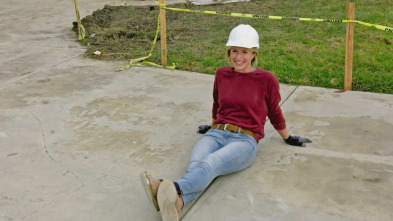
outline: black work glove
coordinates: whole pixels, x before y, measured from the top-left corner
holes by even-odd
[[[287,144],[295,146],[299,146],[304,147],[306,146],[306,143],[312,143],[312,141],[310,139],[301,137],[299,136],[291,136],[291,135],[286,139],[284,140]]]
[[[212,127],[209,125],[201,125],[200,127],[199,125],[199,129],[198,127],[197,133],[204,134]]]

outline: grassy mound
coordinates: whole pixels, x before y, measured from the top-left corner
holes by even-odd
[[[167,37],[168,63],[177,63],[177,69],[213,74],[218,67],[228,65],[224,55],[226,42],[231,29],[240,23],[252,25],[260,34],[260,54],[258,62],[259,66],[274,73],[281,83],[343,89],[345,54],[345,23],[306,22],[287,20],[275,20],[251,18],[243,18],[172,11],[167,10]],[[86,56],[96,59],[115,60],[124,59],[126,64],[126,60],[148,55],[157,29],[157,20],[159,11],[157,6],[106,6],[81,20],[86,30],[87,38],[80,42],[87,46]],[[354,41],[353,90],[393,94],[393,33],[356,24],[355,28]],[[227,12],[295,17],[334,19],[346,19],[346,4],[338,0],[286,0],[276,1],[260,0],[258,1],[202,6],[195,6],[188,3],[171,5],[170,7]],[[391,13],[393,7],[390,1],[358,0],[355,7],[355,19],[366,22],[393,27],[393,20]],[[160,43],[158,42],[152,56],[149,61],[160,63]],[[92,54],[97,50],[105,54],[99,56]],[[89,36],[95,34],[94,38]]]

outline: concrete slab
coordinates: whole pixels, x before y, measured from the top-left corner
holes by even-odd
[[[62,62],[64,62],[84,53],[85,49],[78,44],[75,40],[75,33],[71,31],[72,24],[76,19],[74,1],[48,0],[33,0],[26,2],[17,2],[9,0],[3,0],[0,6],[0,42],[0,64],[1,68],[0,73],[0,86],[8,84],[19,79],[23,76],[38,72],[49,68]],[[103,8],[105,4],[112,5],[156,5],[154,0],[135,0],[131,1],[123,0],[104,1],[100,0],[84,0],[79,2],[80,14],[81,18],[91,14],[95,10]],[[182,2],[187,0],[168,0],[167,4]]]
[[[212,84],[215,77],[209,75],[147,67],[137,67],[121,72],[113,71],[125,63],[95,61],[83,57],[84,48],[80,47],[70,29],[75,17],[73,1],[34,0],[27,2],[4,0],[0,6],[0,30],[0,54],[0,220],[160,220],[160,215],[150,207],[139,181],[139,172],[149,170],[158,177],[176,179],[185,172],[190,151],[201,135],[195,133],[197,126],[210,122]],[[241,172],[218,178],[197,201],[185,208],[182,214],[183,220],[391,220],[393,171],[392,137],[393,121],[393,95],[353,92],[337,93],[330,89],[281,85],[282,107],[291,133],[310,137],[314,141],[306,148],[296,148],[285,145],[270,125],[266,129],[266,138],[260,142],[257,158],[251,167]],[[79,2],[82,17],[105,5],[142,4],[154,5],[154,1],[111,1],[87,0]]]
[[[257,158],[249,169],[232,175],[218,178],[215,182],[198,201],[183,220],[259,220],[390,220],[393,216],[390,210],[393,206],[391,184],[393,180],[393,162],[392,153],[393,140],[385,131],[393,131],[392,116],[393,97],[389,95],[355,92],[335,93],[335,90],[309,87],[299,87],[282,106],[291,133],[303,135],[312,139],[313,143],[304,148],[295,148],[285,145],[270,125],[266,131],[267,136],[260,142]]]

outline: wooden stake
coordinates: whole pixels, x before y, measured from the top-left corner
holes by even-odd
[[[344,90],[351,90],[352,88],[352,75],[353,55],[353,43],[354,27],[354,23],[350,22],[349,22],[347,23],[346,24],[346,44],[345,65],[345,69],[344,86]],[[350,20],[354,20],[355,16],[354,14],[355,12],[355,3],[347,3],[347,19]]]
[[[166,35],[166,13],[165,9],[161,9],[160,7],[160,32],[161,50],[161,63],[163,66],[167,66],[167,54]],[[160,0],[159,3],[161,4],[165,4],[165,0]]]

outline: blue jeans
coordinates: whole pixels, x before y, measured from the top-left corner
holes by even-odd
[[[249,167],[255,158],[257,150],[257,143],[255,139],[248,135],[215,129],[210,129],[198,142],[194,147],[190,157],[188,169],[183,177],[175,181],[179,186],[182,193],[181,197],[185,205],[192,200],[197,197],[199,193],[207,187],[216,177],[236,172]]]

